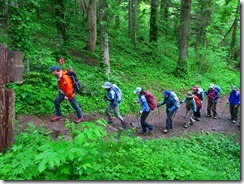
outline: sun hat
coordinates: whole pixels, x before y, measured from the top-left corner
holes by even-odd
[[[165,90],[163,93],[163,95],[168,95],[169,96],[171,94],[169,90]]]
[[[187,92],[186,96],[184,97],[189,98],[193,98],[193,96],[192,92]]]
[[[112,84],[110,82],[106,82],[100,87],[107,89],[111,88]]]
[[[54,65],[50,67],[50,73],[52,73],[54,71],[58,71],[59,69],[59,67],[58,67]]]
[[[214,84],[209,84],[211,85],[208,87],[213,89],[214,88]]]
[[[141,92],[142,90],[142,88],[141,87],[137,87],[134,91],[134,93]]]

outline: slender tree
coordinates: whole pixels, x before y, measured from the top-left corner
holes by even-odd
[[[238,24],[239,20],[239,16],[240,8],[239,3],[236,10],[236,14],[233,24],[233,28],[231,42],[229,51],[228,55],[228,59],[227,59],[229,67],[231,64],[232,66],[232,61],[237,59],[238,55],[238,50],[236,46],[237,34]]]
[[[157,40],[157,18],[158,4],[158,0],[151,0],[151,8],[150,23],[150,42],[156,42]]]
[[[88,10],[88,28],[89,36],[88,38],[86,47],[85,47],[88,51],[95,52],[96,47],[97,35],[97,28],[96,19],[97,21],[96,12],[96,0],[91,0],[89,1]]]
[[[181,19],[180,39],[179,46],[179,56],[177,66],[175,71],[174,72],[175,75],[181,77],[185,76],[186,73],[187,75],[187,66],[188,48],[188,38],[190,27],[190,16],[191,4],[191,0],[182,0],[182,4]]]

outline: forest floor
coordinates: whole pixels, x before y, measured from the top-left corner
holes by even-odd
[[[194,133],[201,133],[205,132],[207,134],[211,132],[219,132],[227,134],[237,134],[237,141],[240,142],[241,140],[241,128],[236,125],[241,122],[240,117],[238,117],[238,121],[235,123],[233,123],[227,119],[230,117],[229,106],[226,106],[228,95],[221,97],[217,106],[217,120],[212,117],[205,117],[207,109],[207,101],[205,100],[202,107],[201,112],[202,119],[196,122],[188,128],[184,128],[185,120],[185,104],[181,105],[173,119],[174,127],[166,134],[162,132],[166,124],[165,120],[166,118],[165,107],[161,107],[158,109],[156,109],[150,113],[146,121],[156,127],[154,131],[153,131],[151,135],[139,135],[137,132],[141,130],[141,128],[137,129],[135,134],[145,139],[166,138],[176,136],[184,135],[191,132]],[[38,127],[42,126],[46,129],[52,132],[58,131],[62,134],[67,134],[68,129],[65,126],[65,119],[67,118],[71,121],[75,121],[76,117],[77,118],[75,114],[70,114],[65,117],[57,122],[52,122],[50,121],[53,115],[49,115],[43,116],[38,117],[33,115],[21,115],[17,117],[17,122],[22,124],[24,129],[28,126],[28,122],[32,122]],[[106,130],[108,134],[122,130],[121,125],[119,121],[115,118],[113,118],[114,122],[113,124],[108,124]],[[94,113],[92,114],[84,114],[85,121],[94,122],[99,119],[103,118],[106,120],[105,116],[101,114]],[[136,124],[140,126],[139,119],[138,115],[134,114],[123,117],[126,122]]]

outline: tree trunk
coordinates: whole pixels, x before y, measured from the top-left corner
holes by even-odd
[[[156,42],[157,40],[157,16],[158,4],[158,0],[151,0],[151,8],[150,23],[150,42]]]
[[[54,10],[56,18],[55,18],[57,29],[59,35],[63,40],[65,43],[67,39],[67,35],[65,21],[65,4],[64,0],[54,0]]]
[[[138,14],[137,16],[138,6],[138,0],[134,0],[133,13],[133,43],[135,48],[137,43],[136,41],[137,39],[137,26],[138,28],[137,22],[137,18]]]
[[[160,22],[162,23],[163,31],[163,35],[166,36],[168,35],[168,21],[169,13],[168,6],[169,0],[161,0],[161,5],[160,9],[161,11],[160,16],[161,14],[161,20]]]
[[[129,7],[129,12],[128,29],[128,33],[130,38],[131,38],[134,45],[135,46],[136,46],[137,32],[137,8],[138,0],[130,0],[128,1]]]
[[[191,4],[191,0],[183,0],[182,3],[181,22],[180,38],[179,49],[179,57],[176,69],[174,72],[175,76],[182,77],[184,77],[187,73],[187,65],[188,47],[188,38],[190,26],[190,16]]]
[[[98,19],[99,19],[98,23],[99,21],[99,31],[98,31],[100,39],[101,50],[103,51],[104,49],[105,35],[108,31],[107,30],[108,28],[107,23],[108,25],[107,18],[107,11],[106,13],[107,5],[107,0],[102,0],[104,1],[99,1],[99,6],[98,10],[99,14]]]
[[[96,18],[96,0],[90,0],[88,8],[88,27],[89,35],[86,47],[86,50],[93,52],[95,52],[96,46],[97,35]]]
[[[104,63],[105,63],[107,68],[106,69],[105,73],[109,78],[110,70],[110,63],[109,59],[110,61],[109,54],[109,46],[108,42],[109,44],[108,39],[108,35],[109,34],[105,33],[104,44]]]
[[[238,26],[238,21],[239,17],[238,19],[239,11],[239,4],[236,10],[236,14],[233,25],[233,29],[231,42],[229,51],[228,55],[228,59],[227,59],[229,67],[230,66],[231,66],[233,62],[232,61],[236,59],[236,53],[238,52],[236,48],[236,38]]]

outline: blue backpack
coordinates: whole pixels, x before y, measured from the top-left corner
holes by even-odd
[[[218,93],[217,99],[218,98],[220,98],[221,94],[221,88],[217,85],[215,85],[214,88]]]
[[[122,92],[120,88],[115,84],[114,85],[113,83],[112,88],[116,95],[118,102],[119,104],[122,100]]]

